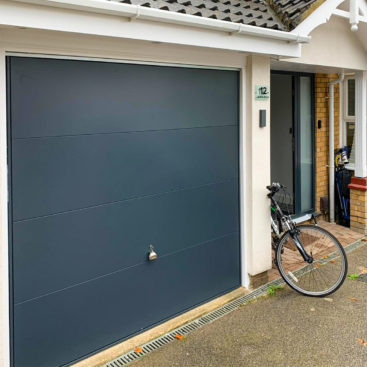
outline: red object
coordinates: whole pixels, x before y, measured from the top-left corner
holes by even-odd
[[[356,177],[352,177],[351,179],[351,183],[348,186],[349,189],[359,190],[363,191],[367,191],[367,177],[362,178]]]

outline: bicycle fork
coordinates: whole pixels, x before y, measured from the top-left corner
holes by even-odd
[[[291,236],[298,250],[305,262],[309,263],[309,264],[313,263],[313,257],[307,253],[304,247],[300,241],[298,237],[298,233],[294,231],[291,231]]]

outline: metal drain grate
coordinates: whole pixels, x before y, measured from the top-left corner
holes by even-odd
[[[267,290],[270,285],[279,285],[285,282],[281,279],[265,284],[249,294],[242,296],[217,309],[174,330],[141,346],[143,352],[137,353],[134,351],[129,352],[106,364],[105,367],[122,367],[151,352],[176,339],[176,334],[186,335],[191,332],[222,317],[238,308],[242,305],[245,304],[251,300],[266,294]]]
[[[345,252],[348,253],[358,248],[363,245],[366,245],[367,243],[367,238],[363,238],[345,247],[344,248]]]
[[[147,343],[141,346],[143,352],[139,353],[131,351],[119,357],[112,361],[105,364],[105,367],[122,367],[127,365],[132,362],[165,345],[176,339],[176,334],[186,335],[191,332],[224,316],[237,309],[250,301],[266,294],[269,286],[273,285],[275,286],[284,284],[283,278],[278,279],[270,282],[256,289],[248,294],[235,299],[213,311],[182,326],[177,328],[170,332]],[[347,253],[367,243],[360,240],[345,247]],[[367,283],[367,273],[365,280]]]

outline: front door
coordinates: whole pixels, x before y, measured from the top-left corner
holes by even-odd
[[[278,72],[273,71],[271,77],[271,176],[272,182],[280,182],[286,186],[288,194],[287,203],[290,211],[297,216],[314,211],[314,99],[313,94],[314,82],[312,74]]]

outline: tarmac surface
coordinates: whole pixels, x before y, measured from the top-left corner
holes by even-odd
[[[332,366],[355,367],[367,367],[367,283],[357,279],[353,280],[347,279],[342,287],[335,293],[325,298],[314,298],[302,296],[286,286],[271,296],[262,297],[257,300],[242,307],[228,315],[189,334],[182,340],[175,341],[131,364],[132,367],[263,367],[271,366],[292,367],[325,367]],[[358,249],[348,254],[349,267],[348,274],[362,274],[367,271],[367,243]]]

